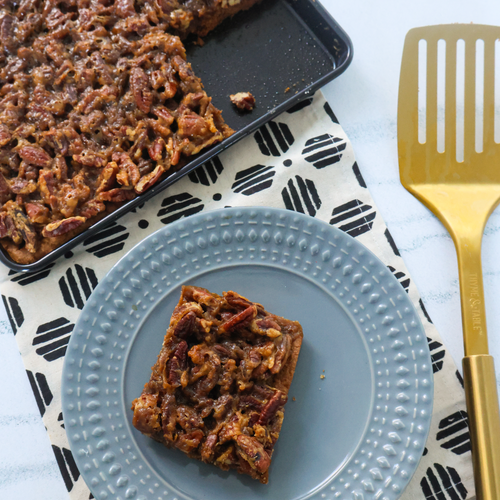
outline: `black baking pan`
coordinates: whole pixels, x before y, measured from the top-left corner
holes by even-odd
[[[353,55],[351,42],[348,36],[317,0],[266,0],[258,5],[227,20],[205,37],[203,46],[187,42],[187,58],[217,108],[221,109],[226,123],[236,131],[233,135],[210,149],[192,158],[180,169],[141,195],[123,205],[75,237],[34,263],[23,265],[15,263],[1,246],[0,260],[11,269],[17,271],[38,271],[124,214],[129,212],[239,140],[250,134],[277,115],[296,105],[318,89],[338,76],[348,67]],[[250,113],[243,113],[234,108],[229,99],[230,94],[249,91],[256,97],[256,107]]]

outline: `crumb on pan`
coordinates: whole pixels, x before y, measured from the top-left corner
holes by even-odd
[[[245,111],[251,111],[255,106],[255,99],[253,95],[249,92],[238,92],[238,93],[230,95],[230,99],[233,105],[234,105],[239,109]]]

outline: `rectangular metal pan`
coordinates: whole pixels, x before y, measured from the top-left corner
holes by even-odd
[[[196,75],[201,78],[207,93],[216,107],[222,110],[226,123],[236,131],[232,136],[192,159],[180,169],[141,195],[123,205],[75,237],[34,263],[25,265],[15,263],[1,246],[0,261],[15,271],[38,271],[43,268],[81,242],[92,236],[109,224],[146,201],[245,136],[249,135],[278,114],[290,109],[315,91],[341,74],[349,65],[353,55],[351,42],[348,36],[317,0],[264,0],[262,3],[227,20],[203,39],[203,46],[187,43],[187,59],[191,64]],[[234,108],[229,99],[230,94],[249,91],[256,97],[256,106],[251,112],[243,113]]]

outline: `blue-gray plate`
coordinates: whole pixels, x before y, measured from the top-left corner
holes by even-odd
[[[295,500],[303,499],[396,500],[408,484],[424,449],[431,419],[433,391],[432,370],[426,335],[407,294],[385,265],[360,243],[339,230],[313,218],[285,210],[265,208],[230,208],[199,214],[168,225],[144,240],[123,257],[98,285],[83,310],[72,335],[64,364],[62,388],[64,419],[70,445],[82,475],[97,499],[214,500],[244,499]],[[233,290],[263,304],[270,312],[301,322],[305,335],[286,409],[283,428],[274,452],[269,485],[190,459],[178,450],[166,448],[135,430],[131,423],[131,401],[139,395],[160,350],[167,325],[183,284],[197,285],[218,293]]]

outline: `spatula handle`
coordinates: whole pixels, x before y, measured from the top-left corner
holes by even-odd
[[[472,454],[477,500],[500,500],[500,416],[493,356],[487,355],[473,355],[463,358],[464,380],[472,447]]]

